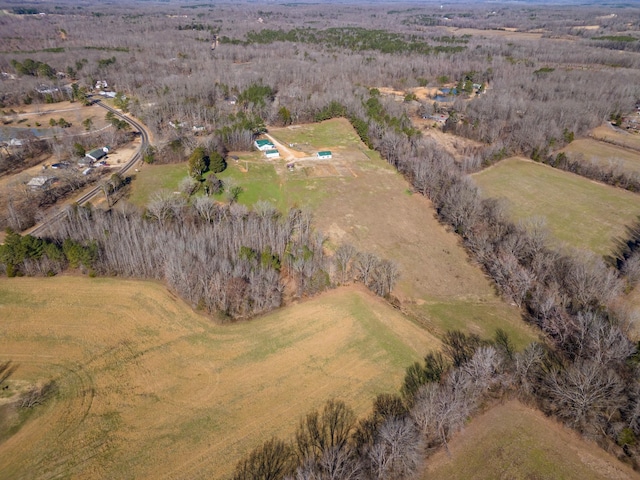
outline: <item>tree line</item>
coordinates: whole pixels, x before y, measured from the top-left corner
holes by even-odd
[[[326,256],[323,246],[324,237],[313,229],[310,214],[296,209],[283,214],[265,203],[258,204],[253,211],[239,204],[221,205],[208,196],[195,197],[190,204],[185,197],[172,194],[156,198],[149,205],[144,215],[128,209],[106,211],[77,206],[68,208],[63,219],[50,225],[46,238],[39,238],[8,231],[4,244],[0,246],[0,265],[7,276],[30,275],[55,275],[71,267],[92,275],[112,275],[163,280],[167,286],[194,307],[209,312],[219,312],[231,319],[246,318],[265,313],[282,305],[286,296],[285,282],[290,279],[295,287],[290,294],[296,297],[313,294],[334,286],[359,281],[380,296],[389,296],[399,276],[398,266],[394,263],[367,252],[359,252],[351,245],[341,245],[334,256]]]
[[[493,339],[484,341],[475,335],[450,330],[443,336],[443,352],[430,352],[423,359],[407,368],[404,380],[399,392],[379,394],[373,402],[371,414],[358,420],[351,408],[341,400],[331,399],[319,410],[312,411],[300,419],[294,434],[288,439],[271,438],[238,461],[232,478],[236,480],[271,479],[301,480],[306,479],[375,480],[414,478],[423,471],[431,456],[439,449],[446,448],[452,435],[459,431],[473,414],[509,397],[540,405],[547,413],[553,413],[576,427],[588,428],[592,434],[624,404],[622,382],[607,366],[597,363],[602,357],[583,363],[566,366],[554,350],[534,342],[521,352],[517,352],[505,331],[497,330]],[[639,417],[634,413],[619,431],[617,453],[621,454],[635,445],[633,431]],[[587,328],[585,337],[594,340],[599,335]],[[633,375],[639,363],[635,360],[627,373]],[[603,348],[590,353],[603,354]]]
[[[393,151],[400,153],[388,158],[411,182],[417,190],[430,198],[442,223],[451,227],[460,237],[467,251],[491,277],[502,294],[521,308],[525,320],[541,329],[550,347],[531,347],[524,352],[537,353],[536,378],[530,378],[530,394],[543,411],[556,415],[577,430],[593,438],[636,466],[638,455],[635,440],[640,433],[636,410],[640,400],[640,385],[638,381],[637,348],[626,335],[631,318],[630,313],[619,307],[615,300],[630,285],[632,266],[637,260],[635,250],[622,265],[622,274],[603,259],[583,252],[563,253],[550,246],[543,228],[534,222],[513,224],[496,200],[482,198],[471,178],[465,174],[463,165],[456,162],[437,145],[414,138],[396,139],[399,143]],[[374,144],[380,145],[384,138],[382,131],[371,124],[369,134]]]

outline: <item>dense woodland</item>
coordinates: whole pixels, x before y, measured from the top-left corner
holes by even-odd
[[[411,365],[399,395],[377,397],[371,416],[358,421],[347,405],[334,400],[302,420],[293,441],[272,439],[238,464],[235,478],[413,478],[429,454],[443,445],[477,409],[507,395],[517,396],[557,418],[639,468],[640,396],[638,348],[625,334],[634,314],[619,308],[615,297],[640,281],[639,228],[632,225],[615,259],[551,248],[541,225],[512,223],[499,202],[482,198],[468,174],[515,153],[637,192],[639,179],[596,168],[582,168],[551,152],[609,119],[633,110],[640,97],[640,10],[631,7],[458,5],[440,9],[439,5],[205,4],[140,2],[133,8],[72,3],[44,8],[45,15],[23,14],[7,3],[17,16],[1,15],[0,98],[4,107],[49,100],[33,91],[40,84],[58,85],[60,100],[67,95],[61,86],[73,82],[89,88],[103,78],[129,97],[128,108],[152,130],[158,143],[154,161],[182,161],[202,141],[189,132],[192,125],[206,125],[210,152],[249,148],[255,135],[268,126],[307,122],[341,116],[349,119],[365,144],[375,149],[431,201],[442,223],[457,233],[470,256],[491,277],[500,293],[521,308],[523,319],[541,329],[541,341],[516,354],[503,331],[490,341],[456,332],[446,333],[444,351],[428,353],[423,364]],[[195,307],[237,318],[251,317],[282,305],[286,295],[301,296],[357,279],[382,296],[388,296],[399,274],[393,264],[344,244],[329,256],[309,214],[295,210],[284,214],[263,203],[250,210],[235,204],[220,206],[208,197],[156,197],[144,212],[126,208],[108,211],[74,208],[41,240],[10,233],[0,253],[7,274],[48,275],[73,266],[96,275],[117,275],[161,279]],[[396,101],[380,94],[378,87],[406,87],[460,85],[445,130],[482,143],[461,162],[413,127],[409,111],[433,112],[433,101]],[[519,28],[541,36],[504,37],[450,32],[449,27],[484,29]],[[481,84],[486,93],[472,96],[463,89],[468,82]],[[14,209],[12,225],[19,230]]]

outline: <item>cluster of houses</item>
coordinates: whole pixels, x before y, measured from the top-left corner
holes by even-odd
[[[103,147],[95,149],[86,153],[84,157],[78,161],[78,166],[83,169],[82,171],[83,175],[87,175],[92,171],[95,166],[107,166],[106,160],[105,160],[110,149],[107,145]],[[47,190],[58,178],[54,176],[39,175],[30,179],[27,186],[33,190]],[[61,169],[68,168],[69,164],[65,162],[51,164],[51,169]]]
[[[280,158],[279,152],[276,148],[272,141],[267,139],[258,139],[254,141],[254,146],[260,151],[264,152],[266,158],[271,159]],[[327,150],[317,152],[316,158],[321,159],[332,159],[332,152]]]

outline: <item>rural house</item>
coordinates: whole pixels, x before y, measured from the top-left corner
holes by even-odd
[[[263,151],[271,150],[275,148],[275,146],[270,140],[266,139],[259,139],[254,142],[254,144],[258,150]]]
[[[331,159],[332,157],[332,152],[330,151],[319,151],[317,154],[317,158],[320,159]]]
[[[109,147],[104,147],[102,148],[96,149],[89,152],[85,154],[85,158],[89,159],[92,163],[97,161],[105,157],[109,151]]]
[[[272,149],[265,151],[266,158],[279,158],[279,153],[277,149]]]

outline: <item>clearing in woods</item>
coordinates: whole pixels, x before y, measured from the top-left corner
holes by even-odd
[[[479,268],[471,262],[459,243],[458,237],[438,223],[431,202],[423,196],[412,192],[410,184],[391,166],[362,143],[346,119],[335,119],[323,123],[269,130],[273,137],[309,154],[321,149],[332,150],[333,158],[328,161],[309,160],[301,162],[304,170],[315,171],[326,165],[334,167],[338,173],[334,175],[315,176],[303,186],[309,190],[315,223],[328,237],[328,248],[335,248],[342,242],[351,243],[360,250],[373,252],[381,257],[395,260],[399,265],[401,277],[394,293],[402,302],[403,307],[418,319],[432,332],[438,335],[449,329],[460,329],[478,334],[486,338],[493,336],[496,328],[504,328],[520,348],[536,338],[536,334],[521,321],[518,310],[508,305],[496,296],[490,284]],[[297,169],[293,172],[284,171],[280,178],[300,180],[301,172]],[[335,137],[334,144],[326,143]]]
[[[640,203],[637,194],[595,182],[579,176],[521,158],[510,158],[474,175],[474,179],[486,196],[507,199],[509,212],[517,220],[535,217],[546,218],[547,226],[554,237],[559,241],[575,247],[590,250],[599,255],[610,255],[615,246],[616,239],[625,237],[625,227],[632,224],[640,214]]]
[[[423,479],[474,480],[513,479],[564,479],[587,480],[639,480],[640,475],[595,444],[588,442],[572,431],[539,412],[516,401],[510,401],[504,404],[496,406],[475,418],[465,427],[464,431],[453,436],[446,449],[442,449],[427,461],[428,467]]]
[[[0,278],[0,361],[11,359],[20,366],[9,382],[10,392],[27,383],[55,379],[59,392],[36,411],[0,448],[0,470],[3,478],[226,478],[238,459],[273,435],[289,439],[302,416],[331,398],[343,399],[360,416],[366,415],[376,394],[398,392],[406,367],[440,344],[434,337],[362,288],[341,288],[248,322],[220,326],[197,314],[158,283],[118,279],[64,276],[53,278]]]
[[[146,206],[152,197],[153,193],[163,190],[176,191],[181,180],[188,176],[188,167],[186,163],[180,163],[178,164],[173,164],[153,165],[145,164],[140,167],[138,172],[134,172],[134,179],[131,192],[127,200],[131,203],[142,208]]]
[[[479,268],[470,262],[457,237],[438,223],[430,201],[421,195],[413,193],[410,184],[375,152],[366,147],[346,118],[338,118],[318,123],[269,129],[270,135],[294,153],[296,158],[268,160],[259,152],[233,152],[228,161],[228,168],[218,176],[224,181],[231,180],[244,189],[237,201],[252,206],[257,200],[264,200],[283,210],[293,207],[306,208],[313,212],[315,225],[328,237],[327,248],[333,249],[343,242],[351,243],[358,248],[398,262],[401,276],[394,293],[402,302],[402,306],[437,336],[449,329],[461,329],[490,339],[498,327],[507,331],[518,346],[522,347],[537,338],[537,333],[522,322],[519,310],[497,297],[490,283]],[[135,185],[146,178],[153,184],[153,166],[144,165],[133,185],[133,197],[140,200],[143,196]],[[332,159],[321,160],[314,156],[321,150],[332,151]],[[163,188],[176,189],[182,174],[174,176],[174,186],[163,184]],[[167,166],[167,170],[177,171],[178,166]],[[292,170],[286,168],[291,162],[295,165]]]

